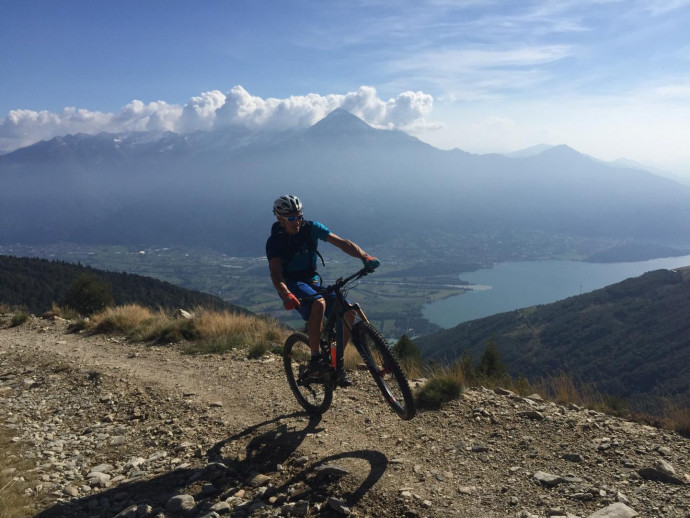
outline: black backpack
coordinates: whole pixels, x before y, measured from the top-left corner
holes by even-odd
[[[285,265],[289,264],[296,254],[301,251],[304,243],[306,242],[308,251],[312,254],[316,254],[325,268],[325,262],[322,256],[318,250],[315,241],[312,236],[312,221],[305,221],[300,231],[299,236],[306,236],[301,239],[289,240],[289,239],[280,256],[284,276],[286,273],[284,269]],[[273,229],[273,233],[287,235],[280,224],[276,222]],[[310,264],[313,262],[310,257]],[[284,239],[287,238],[280,236]]]

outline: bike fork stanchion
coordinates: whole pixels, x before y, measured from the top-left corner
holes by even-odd
[[[337,372],[338,371],[343,368],[344,356],[343,331],[343,327],[342,320],[338,319],[336,322],[336,347],[331,349],[332,359],[331,357],[332,364],[335,368]]]

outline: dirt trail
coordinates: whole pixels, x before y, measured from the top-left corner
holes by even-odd
[[[332,408],[320,419],[310,419],[301,411],[289,389],[278,357],[270,355],[250,361],[241,350],[219,355],[183,356],[175,346],[150,346],[128,343],[124,338],[67,333],[67,322],[32,319],[20,327],[8,328],[9,316],[0,318],[0,373],[9,372],[16,392],[18,381],[28,377],[15,367],[47,369],[65,376],[72,372],[107,377],[107,388],[120,396],[121,401],[149,391],[161,395],[146,412],[150,421],[161,415],[158,433],[173,436],[154,445],[170,448],[170,455],[178,455],[184,438],[170,431],[178,420],[169,416],[186,413],[185,434],[200,438],[195,463],[222,461],[237,473],[261,474],[270,479],[268,494],[278,495],[257,505],[251,516],[282,516],[288,512],[278,503],[295,501],[304,483],[312,483],[307,516],[336,516],[345,512],[318,499],[334,498],[348,507],[352,516],[466,517],[531,516],[586,516],[617,501],[631,506],[643,515],[685,516],[690,510],[687,488],[643,479],[636,471],[665,457],[682,477],[690,471],[690,445],[681,437],[574,407],[570,408],[475,388],[439,412],[423,412],[411,421],[402,421],[388,409],[367,372],[354,372],[355,386],[336,391]],[[534,477],[539,471],[572,477],[550,485]],[[343,470],[321,481],[312,474],[325,465]],[[241,489],[257,503],[263,495],[249,479]],[[205,499],[209,505],[228,495],[219,488]],[[104,418],[99,414],[84,417],[93,424]],[[246,508],[229,511],[239,516],[248,514]],[[103,387],[93,396],[103,402]],[[54,367],[61,364],[69,367],[70,372]]]

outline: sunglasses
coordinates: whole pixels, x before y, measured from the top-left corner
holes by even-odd
[[[283,218],[289,222],[293,222],[297,220],[301,221],[302,219],[303,221],[303,216],[304,215],[300,214],[296,216],[282,216]]]

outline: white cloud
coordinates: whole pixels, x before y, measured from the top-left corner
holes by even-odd
[[[362,86],[357,91],[341,94],[292,96],[284,99],[264,98],[251,95],[241,86],[235,86],[226,95],[216,89],[193,97],[183,106],[169,104],[163,101],[144,103],[136,99],[116,113],[106,113],[66,107],[62,112],[11,110],[4,119],[0,119],[0,151],[8,151],[56,136],[79,132],[93,134],[100,132],[152,131],[171,131],[186,133],[198,130],[209,130],[229,125],[238,125],[256,129],[282,130],[292,128],[303,128],[314,124],[336,108],[346,109],[376,127],[395,129],[414,129],[435,127],[424,118],[433,110],[433,97],[420,91],[416,92],[408,91],[386,101],[380,99],[374,87]]]
[[[654,0],[650,1],[648,0],[642,4],[643,10],[649,11],[653,15],[662,15],[672,11],[684,8],[690,6],[690,0]]]
[[[183,133],[190,132],[197,130],[209,130],[213,128],[216,112],[225,102],[226,98],[224,94],[216,89],[191,98],[184,108],[181,116],[178,122],[178,131]]]

